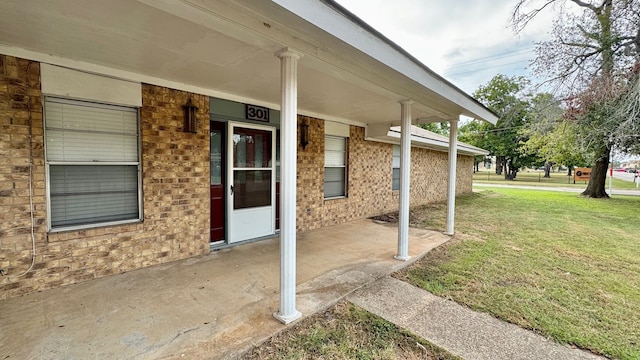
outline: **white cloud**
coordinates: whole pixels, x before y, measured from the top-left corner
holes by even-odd
[[[519,35],[514,34],[508,23],[514,4],[512,0],[475,1],[471,0],[428,1],[424,0],[338,0],[339,3],[406,50],[426,65],[467,92],[473,92],[480,85],[485,84],[496,74],[501,73],[507,75],[528,75],[526,68],[534,56],[533,41],[542,41],[548,37],[553,11],[545,11]]]

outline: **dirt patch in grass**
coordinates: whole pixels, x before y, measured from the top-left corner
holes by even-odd
[[[446,203],[438,203],[425,205],[412,208],[409,213],[409,226],[431,229],[438,229],[439,224],[444,221],[438,217],[434,218],[428,216],[428,214],[439,214],[438,209],[446,208]],[[369,219],[379,222],[394,224],[398,223],[399,219],[399,211],[395,211],[371,217]]]
[[[446,225],[446,220],[447,202],[438,202],[414,207],[410,209],[409,218],[409,226],[438,231],[442,231]],[[479,235],[493,232],[497,230],[500,226],[499,222],[492,221],[487,221],[488,216],[481,209],[477,209],[478,211],[465,214],[466,218],[462,224],[468,223],[472,223],[475,231],[462,233],[458,232],[456,236],[460,237],[464,240],[480,239]],[[457,198],[458,207],[471,203],[488,199],[495,199],[503,197],[504,195],[490,191],[483,191],[462,195]],[[391,212],[373,217],[370,219],[391,223],[398,223],[398,212]],[[459,219],[458,214],[455,219]]]
[[[260,359],[419,359],[450,360],[459,358],[441,349],[410,333],[398,328],[393,324],[346,301],[342,301],[333,307],[321,313],[316,314],[302,321],[291,328],[277,335],[243,355],[241,359],[255,360]]]
[[[399,219],[399,213],[396,211],[376,216],[369,218],[375,221],[388,223],[393,224],[398,223]],[[411,210],[409,216],[409,220],[410,226],[416,226],[421,225],[417,223],[421,218],[421,214],[419,213],[420,209],[416,208]]]
[[[369,218],[375,221],[390,223],[397,223],[398,221],[398,212],[391,212],[393,213],[389,213],[376,216]]]

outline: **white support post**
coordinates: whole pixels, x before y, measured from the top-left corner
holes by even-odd
[[[297,64],[300,54],[285,48],[275,54],[280,58],[281,64],[281,121],[280,125],[281,135],[280,144],[281,156],[280,228],[280,310],[272,315],[281,322],[287,324],[301,317],[301,313],[296,308],[296,186],[297,138]]]
[[[446,227],[445,235],[454,235],[454,224],[455,204],[457,168],[457,143],[458,123],[458,119],[450,120],[448,162],[449,166],[448,193]]]
[[[411,143],[411,110],[412,100],[405,100],[400,102],[401,106],[401,142],[400,187],[399,192],[400,196],[399,207],[398,238],[398,250],[397,255],[393,257],[398,260],[405,261],[409,260],[408,249],[408,243],[410,192],[410,177]]]

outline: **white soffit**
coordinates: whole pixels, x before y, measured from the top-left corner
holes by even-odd
[[[411,126],[411,141],[413,147],[424,148],[444,152],[448,152],[449,148],[449,138],[415,126]],[[387,124],[379,124],[377,125],[369,125],[366,130],[365,140],[389,143],[399,145],[401,136],[401,126],[391,126]],[[488,155],[489,151],[464,143],[458,141],[457,146],[458,153],[464,155]]]

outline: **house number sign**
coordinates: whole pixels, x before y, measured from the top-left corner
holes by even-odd
[[[257,106],[248,104],[245,104],[246,114],[246,119],[250,120],[254,120],[264,122],[269,122],[269,109],[264,107]]]

